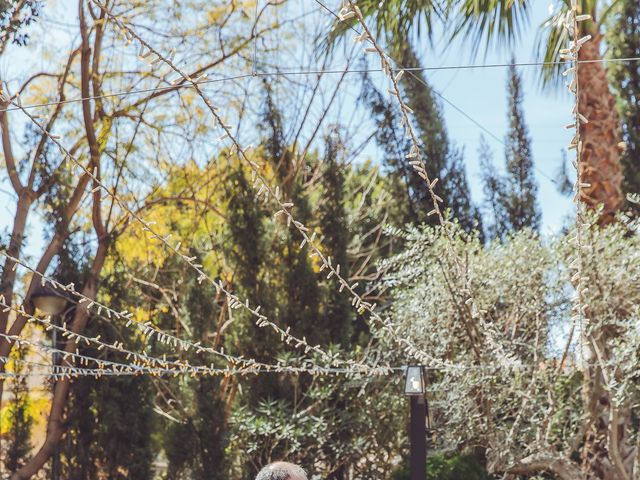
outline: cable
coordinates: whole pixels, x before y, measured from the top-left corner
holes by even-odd
[[[381,68],[369,68],[365,69],[318,69],[304,70],[256,72],[212,79],[204,79],[197,82],[201,85],[210,84],[256,77],[302,76],[307,75],[342,74],[357,74],[382,72]],[[0,109],[0,112],[8,112],[23,109],[32,109],[86,101],[116,97],[123,97],[143,93],[150,93],[193,88],[191,82],[173,85],[107,93],[94,96],[73,98],[61,101],[26,104],[19,107],[11,107]],[[460,65],[432,67],[410,67],[393,69],[394,73],[402,70],[408,73],[427,71],[495,68],[517,66],[531,66],[560,65],[570,63],[567,61],[550,62],[505,63]],[[640,57],[628,57],[624,58],[614,58],[578,61],[579,64],[588,63],[626,62],[640,61]],[[486,132],[493,136],[491,132]]]
[[[413,72],[424,71],[483,68],[489,68],[519,66],[551,65],[564,64],[569,61],[555,61],[552,62],[505,63],[501,64],[473,65],[445,66],[435,67],[413,67],[407,68],[399,67],[390,71],[395,72],[405,71],[421,84],[433,91],[436,95],[479,128],[498,142],[504,147],[507,147],[506,143],[495,134],[443,95]],[[340,20],[340,16],[319,0],[313,0],[319,5],[337,19]],[[542,176],[556,185],[559,183],[536,166],[534,164],[534,169]],[[606,59],[582,61],[579,63],[591,63],[605,61]],[[629,57],[621,60],[631,60],[640,61],[640,57]],[[359,35],[362,35],[355,27],[349,26],[350,29]],[[382,71],[382,69],[368,69],[364,71]],[[400,64],[396,60],[389,56],[396,64]]]
[[[38,376],[54,378],[74,378],[88,376],[96,377],[109,376],[138,376],[148,374],[155,376],[164,376],[168,375],[175,376],[189,372],[178,369],[163,368],[153,369],[144,369],[126,368],[122,370],[103,368],[88,368],[65,365],[55,365],[45,364],[23,359],[0,356],[0,365],[12,362],[39,367],[44,367],[49,372],[29,372],[28,376]],[[305,373],[316,376],[360,374],[361,372],[344,368],[317,367],[313,369],[295,371],[295,372],[284,370],[280,371],[268,370],[257,368],[251,370],[241,369],[218,369],[212,372],[206,372],[210,375],[222,375],[227,376],[272,373],[280,374],[285,373]],[[393,372],[404,371],[406,367],[398,366],[374,373],[375,376],[389,375]],[[5,371],[0,373],[0,378],[19,378],[25,376],[26,374]]]
[[[379,323],[384,333],[389,335],[409,354],[425,363],[429,361],[439,361],[426,352],[412,344],[407,338],[399,337],[389,318],[384,319],[374,311],[377,304],[366,301],[356,290],[360,282],[350,283],[340,273],[340,265],[334,265],[330,256],[326,255],[318,245],[315,232],[311,233],[308,227],[294,218],[292,213],[293,203],[284,199],[279,186],[273,188],[265,178],[258,165],[247,156],[247,149],[243,149],[232,132],[233,127],[224,121],[217,106],[204,94],[199,84],[200,78],[192,79],[169,59],[164,56],[136,33],[131,26],[126,24],[111,12],[97,0],[92,0],[115,24],[128,40],[135,39],[140,45],[142,51],[146,51],[145,55],[154,63],[161,61],[187,81],[192,83],[197,93],[202,99],[218,125],[224,133],[218,140],[228,139],[232,142],[231,153],[236,154],[249,166],[252,172],[253,189],[257,190],[256,199],[266,201],[270,199],[280,208],[274,213],[274,217],[282,215],[286,221],[286,225],[296,230],[302,238],[299,249],[308,245],[311,258],[316,257],[322,264],[319,271],[328,270],[327,280],[334,277],[339,284],[339,292],[343,291],[351,297],[351,307],[360,314],[368,312],[374,328],[373,320]],[[277,329],[281,336],[281,340],[289,343],[293,341],[295,346],[304,348],[305,353],[309,350],[317,351],[325,359],[332,358],[317,347],[309,345],[305,338],[297,339],[289,334],[289,327],[285,330],[269,322],[271,327]],[[223,286],[213,280],[199,268],[195,268],[200,274],[199,280],[207,280],[213,283],[217,290],[224,290]],[[268,322],[265,317],[258,319],[256,323],[260,326]],[[164,239],[155,234],[157,238],[171,248],[176,249]],[[245,308],[261,317],[246,304]],[[342,361],[343,363],[354,364],[354,361]],[[146,222],[140,221],[146,226]]]

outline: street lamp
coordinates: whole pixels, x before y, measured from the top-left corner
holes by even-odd
[[[66,295],[48,284],[39,284],[31,294],[30,299],[34,306],[39,310],[45,314],[54,317],[64,313],[69,299]],[[59,477],[60,464],[59,453],[59,446],[56,444],[55,450],[52,456],[51,475],[51,480],[57,480]],[[59,356],[55,350],[53,350],[52,355],[53,372],[57,372]],[[57,340],[57,329],[53,329],[52,336],[53,349],[58,349]]]
[[[47,315],[55,316],[61,314],[65,309],[68,299],[64,294],[51,286],[47,284],[37,286],[30,296],[31,301],[36,308]]]
[[[426,480],[426,447],[427,405],[425,396],[426,390],[426,380],[424,367],[420,365],[410,365],[406,367],[405,376],[405,383],[404,394],[410,397],[410,480]]]

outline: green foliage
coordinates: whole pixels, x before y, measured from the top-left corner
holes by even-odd
[[[427,465],[427,479],[432,480],[456,480],[460,479],[471,480],[488,480],[490,477],[474,457],[457,454],[451,456],[439,455],[434,455],[428,458]]]
[[[401,79],[402,87],[415,111],[415,117],[420,141],[423,145],[423,151],[427,172],[431,179],[440,179],[434,190],[444,201],[444,205],[467,231],[477,228],[481,221],[478,209],[471,203],[462,153],[451,144],[447,134],[441,110],[433,90],[420,72],[410,72]],[[397,105],[387,101],[374,85],[370,78],[365,75],[360,99],[371,109],[377,125],[376,140],[385,153],[384,164],[395,205],[394,223],[425,223],[434,225],[438,221],[436,217],[427,215],[433,208],[432,201],[426,184],[415,172],[406,159],[406,155],[411,145],[398,127],[400,119]],[[395,39],[394,55],[399,58],[402,65],[419,65],[419,59],[407,40]]]
[[[83,377],[72,382],[67,403],[67,431],[54,457],[60,456],[59,476],[73,480],[87,480],[104,476],[115,480],[136,479],[151,479],[153,475],[152,466],[154,446],[152,435],[154,428],[151,381],[149,377],[109,377],[103,378]],[[59,258],[57,276],[61,282],[81,284],[86,271],[85,263],[90,256],[73,244],[67,244]],[[104,342],[123,341],[134,349],[141,350],[142,345],[129,329],[121,329],[115,324],[106,323],[103,318],[90,318],[85,334],[92,336],[100,335]],[[103,279],[103,289],[114,299],[109,302],[113,308],[125,308],[132,300],[120,275],[115,274]],[[80,354],[120,362],[126,362],[126,357],[111,351],[97,350],[94,346],[79,345]],[[76,309],[72,309],[66,313],[65,323],[70,323]]]
[[[175,410],[176,419],[170,421],[164,420],[166,432],[161,441],[169,464],[167,474],[168,479],[221,480],[228,478],[228,466],[225,451],[228,439],[224,397],[223,397],[220,378],[203,376],[195,378],[185,378],[173,381],[171,386],[179,406]],[[220,308],[214,288],[207,284],[201,284],[192,278],[185,281],[183,293],[185,305],[189,305],[189,310],[183,309],[181,314],[192,333],[192,342],[205,341],[216,328],[216,321],[220,313]],[[190,362],[202,365],[214,364],[217,359],[210,354],[198,353]]]
[[[489,475],[479,462],[471,455],[455,454],[448,455],[440,454],[428,454],[427,459],[427,480],[489,480]],[[410,480],[410,471],[406,465],[403,465],[391,474],[390,480]]]
[[[541,215],[537,200],[537,185],[534,174],[534,167],[531,149],[531,143],[524,117],[521,79],[515,67],[511,65],[508,85],[509,99],[509,127],[506,138],[506,176],[500,176],[492,165],[490,149],[481,138],[480,153],[487,209],[491,213],[492,220],[488,225],[489,237],[504,239],[506,234],[527,228],[535,231],[539,231]]]
[[[402,235],[407,250],[381,265],[386,271],[383,286],[393,290],[391,316],[414,345],[426,352],[441,369],[430,378],[430,401],[434,408],[434,430],[438,432],[435,448],[463,451],[468,448],[484,450],[491,473],[502,474],[509,465],[530,455],[552,451],[567,451],[565,463],[580,462],[580,442],[568,446],[567,439],[581,439],[585,420],[595,404],[607,395],[619,406],[630,405],[637,401],[640,340],[637,329],[637,319],[640,312],[640,289],[634,280],[640,273],[638,224],[615,224],[605,228],[591,227],[588,234],[590,248],[584,254],[584,263],[592,267],[583,273],[585,285],[590,285],[582,301],[589,306],[589,321],[581,323],[571,314],[575,300],[570,278],[576,274],[574,230],[545,243],[528,229],[506,236],[505,242],[493,242],[486,246],[457,229],[453,236],[453,249],[465,262],[467,280],[473,295],[474,321],[483,328],[478,336],[467,329],[469,315],[461,309],[456,280],[442,275],[451,261],[447,238],[439,228],[410,228]],[[582,375],[580,361],[589,362],[589,371],[607,376],[616,371],[615,380],[604,381],[593,397],[585,397],[592,378]],[[579,328],[586,335],[603,339],[598,351],[605,360],[594,361],[595,355],[588,345],[579,343]],[[637,435],[637,423],[628,425],[630,437]],[[551,470],[549,464],[537,470]]]
[[[12,382],[11,397],[7,407],[6,418],[8,425],[3,427],[6,432],[6,436],[3,440],[4,450],[2,457],[5,466],[9,472],[14,472],[23,465],[30,455],[32,446],[31,441],[31,430],[34,418],[29,410],[30,404],[29,390],[27,382],[29,372],[20,364],[20,360],[24,358],[24,349],[19,349],[16,353],[16,361],[12,362],[14,366],[13,371],[15,375]]]
[[[406,400],[400,393],[399,378],[361,379],[321,377],[316,379],[305,389],[300,388],[303,382],[293,379],[294,391],[299,392],[294,398],[294,409],[285,401],[263,401],[258,405],[236,409],[233,415],[233,429],[234,435],[231,445],[232,452],[242,450],[251,461],[264,458],[269,459],[270,452],[277,452],[280,458],[286,458],[299,463],[312,475],[333,479],[378,478],[388,478],[399,451],[406,448]],[[251,479],[250,474],[239,478]],[[337,403],[342,408],[334,408]]]
[[[350,276],[348,256],[348,249],[350,238],[347,223],[347,215],[345,201],[346,192],[344,175],[345,167],[343,163],[339,161],[340,150],[337,135],[327,137],[325,144],[325,156],[322,167],[322,182],[323,196],[318,209],[319,222],[324,236],[324,244],[327,252],[335,263],[342,266],[341,274],[346,278]],[[350,348],[353,332],[353,311],[348,297],[337,290],[331,281],[325,287],[322,315],[327,326],[329,342],[340,345],[345,348]]]
[[[462,152],[454,146],[448,137],[441,108],[437,99],[437,92],[431,88],[423,72],[415,71],[404,75],[401,80],[404,91],[408,98],[408,104],[412,105],[415,112],[414,117],[419,128],[428,175],[433,179],[438,178],[439,182],[436,186],[436,193],[446,200],[444,204],[458,220],[464,229],[468,231],[478,227],[480,220],[479,213],[471,201]],[[419,65],[420,61],[408,37],[395,39],[393,51],[394,55],[402,65]],[[408,168],[407,162],[403,155],[402,159],[407,169],[407,175],[413,191],[421,191],[427,212],[432,209],[431,200],[423,180]],[[434,218],[425,216],[422,210],[419,218],[412,221],[435,222]]]
[[[424,36],[430,41],[435,27],[439,23],[448,27],[449,40],[461,35],[470,39],[474,55],[483,43],[492,46],[504,43],[513,44],[528,22],[530,0],[517,0],[506,2],[499,0],[447,0],[443,1],[423,0],[389,0],[382,2],[375,0],[363,0],[357,3],[364,16],[373,19],[378,32],[386,33],[389,38],[406,38],[413,28],[419,36],[425,27]],[[347,27],[338,25],[334,34],[336,37],[345,31]]]
[[[268,374],[244,379],[231,415],[232,441],[227,450],[233,477],[250,479],[267,462],[283,458],[299,461],[310,471],[332,479],[354,478],[352,471],[386,472],[402,438],[404,408],[388,410],[397,402],[397,393],[384,381],[372,382],[373,396],[358,397],[360,382],[348,379]],[[339,293],[331,280],[322,280],[304,248],[299,250],[300,238],[288,228],[281,215],[273,223],[250,192],[245,172],[239,166],[233,173],[233,184],[228,186],[227,235],[231,256],[235,291],[260,303],[270,319],[323,346],[348,347],[341,355],[350,357],[362,353],[357,345],[366,343],[368,332],[362,320],[356,317],[347,298]],[[341,162],[342,149],[337,132],[326,139],[323,156],[309,155],[304,165],[297,165],[299,160],[283,143],[282,118],[267,90],[263,121],[265,163],[283,185],[284,197],[292,201],[296,218],[323,236],[323,251],[341,265],[343,275],[350,275],[350,249],[354,244],[368,252],[363,257],[377,258],[380,246],[371,231],[380,232],[386,183],[371,166],[348,167]],[[256,327],[253,319],[240,311],[234,311],[234,326],[225,339],[236,350],[266,361],[277,358],[295,364],[302,361],[269,330]],[[320,179],[317,185],[304,188],[316,170]],[[389,452],[371,454],[376,445]],[[360,270],[369,274],[370,268],[358,262]],[[311,211],[317,211],[317,225]]]

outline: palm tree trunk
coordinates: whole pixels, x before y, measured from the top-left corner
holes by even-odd
[[[600,223],[605,224],[612,221],[617,210],[622,206],[624,199],[621,186],[622,180],[619,119],[616,110],[615,99],[609,88],[605,68],[601,61],[600,47],[601,35],[595,35],[593,40],[585,43],[579,52],[579,61],[594,61],[596,62],[580,64],[578,73],[579,87],[579,112],[588,119],[588,124],[582,124],[580,128],[580,136],[583,143],[580,166],[583,185],[580,189],[580,199],[593,209],[602,206],[603,210]]]
[[[581,34],[591,33],[593,39],[585,43],[579,51],[579,60],[593,63],[581,63],[578,70],[579,90],[579,111],[589,122],[580,126],[580,136],[583,146],[579,165],[583,184],[580,188],[580,199],[593,209],[603,208],[599,221],[602,226],[614,220],[614,215],[624,204],[624,195],[622,189],[621,138],[620,125],[614,97],[610,90],[600,50],[602,36],[598,32],[597,25],[591,24],[591,28]],[[586,370],[585,399],[589,427],[585,433],[581,455],[582,467],[589,479],[618,480],[630,480],[633,476],[631,463],[636,449],[630,446],[628,435],[629,412],[628,406],[615,406],[610,393],[604,387],[605,381],[600,362],[610,361],[609,344],[617,334],[609,331],[596,331],[590,337],[591,362]]]

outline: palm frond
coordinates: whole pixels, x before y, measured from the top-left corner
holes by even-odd
[[[358,5],[364,17],[372,19],[377,35],[387,35],[390,43],[399,38],[407,38],[410,31],[431,41],[434,33],[434,21],[443,20],[447,7],[444,0],[359,0]],[[345,22],[336,21],[326,43],[329,48],[341,37],[351,29],[357,22],[353,19]]]
[[[567,48],[569,38],[567,30],[563,28],[562,23],[563,19],[566,14],[568,6],[565,2],[562,8],[550,16],[539,28],[536,37],[536,50],[538,58],[545,63],[541,71],[541,81],[543,87],[553,87],[558,86],[561,82],[562,76],[559,74],[565,69],[564,65],[551,63],[558,61],[560,49]]]
[[[530,0],[451,0],[449,10],[453,25],[452,39],[463,34],[472,43],[471,52],[472,56],[476,55],[481,45],[492,46],[504,44],[508,47],[512,46],[528,23],[529,19]]]

